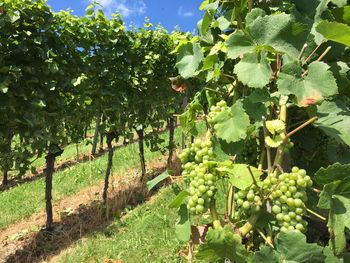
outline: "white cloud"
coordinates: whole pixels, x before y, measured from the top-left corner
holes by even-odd
[[[184,12],[183,15],[185,17],[191,17],[195,14],[192,12]]]
[[[178,16],[186,17],[190,17],[194,16],[194,13],[190,11],[185,11],[183,10],[183,6],[180,6],[177,13],[178,13]]]
[[[108,17],[109,16],[114,12],[118,12],[125,18],[134,15],[141,15],[145,14],[147,7],[144,1],[145,0],[97,0],[103,7],[104,11]],[[89,0],[89,2],[93,2],[93,0]]]

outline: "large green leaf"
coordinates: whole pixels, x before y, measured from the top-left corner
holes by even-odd
[[[222,261],[228,259],[236,263],[246,263],[250,262],[251,253],[247,251],[243,245],[242,245],[240,236],[234,233],[229,225],[227,225],[223,228],[216,229],[210,228],[208,231],[206,238],[207,243],[200,246],[196,255],[196,258],[203,262],[215,262]]]
[[[350,253],[345,253],[343,257],[340,258],[335,256],[331,247],[332,246],[328,246],[326,247],[325,247],[323,252],[326,257],[325,259],[325,263],[345,263],[350,262]]]
[[[195,43],[193,44],[189,42],[189,43],[184,44],[179,48],[178,53],[176,67],[178,68],[179,72],[183,78],[189,78],[195,76],[197,70],[204,57],[200,47],[199,43]]]
[[[346,246],[345,229],[350,227],[350,219],[349,215],[350,211],[350,175],[349,171],[350,167],[349,165],[342,165],[336,164],[320,170],[316,173],[317,181],[321,181],[321,184],[326,183],[320,195],[319,201],[317,206],[323,209],[328,209],[329,211],[328,227],[331,235],[331,243],[334,251],[336,255],[342,254]]]
[[[231,167],[223,171],[226,171],[230,178],[230,183],[234,186],[238,188],[243,190],[246,189],[253,184],[253,180],[252,175],[258,183],[259,181],[260,183],[260,176],[263,174],[262,171],[254,167],[250,167],[252,173],[253,174],[251,175],[249,170],[246,164],[233,164],[233,165],[232,169]],[[222,171],[224,170],[219,170]]]
[[[220,112],[216,118],[217,123],[214,126],[215,132],[216,130],[217,137],[229,143],[232,142],[237,142],[243,139],[247,136],[247,130],[250,124],[249,117],[244,110],[243,106],[241,101],[237,101],[231,108],[231,112],[224,111]]]
[[[264,246],[257,252],[254,254],[252,262],[255,263],[296,263],[323,263],[325,257],[323,254],[323,247],[319,246],[316,244],[311,244],[306,242],[306,237],[302,234],[298,232],[282,232],[276,237],[275,242],[275,248]]]
[[[169,208],[179,208],[182,204],[183,202],[189,194],[187,191],[181,191],[171,202],[169,205]]]
[[[176,236],[180,241],[184,242],[188,242],[190,240],[191,236],[191,225],[189,217],[189,213],[187,208],[185,204],[182,204],[179,209],[178,212],[179,218],[177,224],[176,222],[175,231]]]
[[[320,128],[329,136],[335,139],[339,142],[344,143],[350,146],[350,110],[348,105],[344,102],[340,100],[335,101],[324,101],[321,105],[317,107],[317,113],[318,119],[314,125]]]
[[[328,225],[331,235],[331,240],[335,254],[339,255],[343,253],[346,246],[345,228],[350,229],[350,187],[348,193],[341,195],[333,195],[330,211]]]
[[[335,22],[321,21],[317,26],[316,28],[317,32],[318,32],[323,35],[326,39],[330,40],[346,45],[346,46],[350,47],[350,26],[341,23]]]
[[[171,170],[166,170],[166,171],[146,183],[148,191],[152,190],[154,187],[164,180],[170,177],[173,173]]]
[[[234,68],[234,72],[237,76],[239,81],[248,86],[254,88],[262,88],[269,83],[273,73],[269,63],[266,58],[266,54],[251,53],[247,53]]]
[[[254,9],[247,15],[248,25],[245,32],[241,31],[238,31],[232,34],[226,41],[226,45],[228,49],[228,58],[236,58],[255,49],[264,49],[275,52],[286,53],[292,57],[297,57],[300,50],[306,41],[308,30],[307,26],[294,21],[291,15],[282,13],[278,14],[263,16],[263,11],[258,9]]]
[[[298,105],[304,107],[321,102],[327,97],[337,94],[338,90],[336,81],[332,73],[329,69],[328,65],[322,62],[314,62],[309,65],[307,75],[303,77],[299,75],[300,69],[295,63],[293,68],[292,64],[287,64],[286,67],[283,67],[278,79],[277,84],[280,93],[284,95],[288,95],[292,94],[296,96]]]
[[[226,41],[225,43],[227,47],[227,56],[232,59],[236,59],[236,58],[252,51],[253,51],[254,47],[254,41],[242,31],[239,31],[232,33]]]
[[[350,164],[343,165],[338,163],[334,163],[336,164],[331,165],[326,168],[321,167],[315,174],[315,178],[318,185],[322,186],[337,180],[342,180],[350,176]]]

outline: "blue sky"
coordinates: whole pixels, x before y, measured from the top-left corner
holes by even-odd
[[[199,9],[202,0],[97,0],[103,7],[105,13],[109,15],[115,11],[117,11],[122,14],[127,25],[131,23],[138,27],[142,26],[145,16],[149,18],[151,23],[156,24],[160,23],[162,25],[171,32],[177,24],[184,31],[188,31],[192,32],[195,30],[197,22],[201,19],[202,13]],[[54,11],[65,10],[69,8],[74,11],[73,14],[78,15],[83,15],[85,12],[85,8],[90,4],[92,0],[48,0],[48,4],[52,7]]]

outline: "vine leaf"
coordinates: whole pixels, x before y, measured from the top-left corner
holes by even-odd
[[[217,137],[229,143],[232,142],[237,142],[246,137],[248,128],[250,124],[249,116],[246,113],[244,109],[241,101],[237,101],[231,108],[231,112],[223,111],[218,114],[216,118],[217,123],[214,126],[215,132],[216,130]]]
[[[207,243],[200,246],[197,255],[196,253],[196,258],[205,262],[216,262],[227,259],[237,263],[246,263],[250,262],[251,253],[246,250],[245,249],[241,242],[241,238],[238,234],[234,234],[231,227],[227,225],[223,228],[217,229],[209,228],[206,238]]]
[[[345,195],[333,195],[331,202],[331,206],[329,215],[328,226],[330,229],[331,236],[331,240],[335,254],[338,255],[342,254],[346,246],[346,242],[345,231],[346,228],[350,228],[350,219],[349,215],[350,211],[350,189],[348,189],[349,192]]]
[[[329,183],[339,180],[342,180],[349,176],[350,176],[350,164],[346,164],[344,165],[337,163],[331,165],[326,168],[321,167],[315,174],[315,178],[318,185],[322,186]]]
[[[254,48],[254,41],[249,37],[245,35],[243,31],[237,31],[229,36],[225,43],[227,47],[227,52],[228,58],[235,59],[244,54],[251,52]]]
[[[216,169],[222,172],[226,172],[230,177],[230,183],[234,186],[242,190],[246,189],[253,184],[253,179],[248,168],[246,164],[233,164],[231,167],[225,166]],[[262,171],[254,167],[250,167],[253,175],[256,181],[260,181],[259,177],[263,174]]]
[[[302,234],[295,231],[291,231],[286,233],[281,231],[275,239],[275,249],[268,246],[263,246],[259,251],[255,253],[252,259],[252,263],[261,263],[259,262],[270,263],[294,262],[303,263],[323,263],[325,257],[323,254],[323,247],[319,246],[314,243],[311,244],[306,242],[306,237]]]
[[[182,204],[179,209],[178,211],[179,219],[175,227],[175,233],[178,239],[183,242],[187,242],[190,240],[191,236],[191,224],[190,222],[188,210],[185,204]]]
[[[335,164],[324,169],[321,168],[316,174],[317,181],[324,185],[317,206],[323,209],[328,209],[329,211],[328,227],[331,234],[331,241],[332,247],[336,255],[341,254],[344,250],[346,245],[345,228],[350,228],[350,217],[348,216],[350,212],[350,165],[345,165]]]
[[[288,95],[292,94],[296,96],[297,100],[299,106],[306,107],[320,102],[324,100],[324,98],[337,94],[338,90],[336,81],[332,73],[329,69],[328,65],[322,62],[314,62],[309,65],[308,74],[304,77],[302,77],[297,74],[299,71],[299,66],[295,65],[294,67],[289,64],[288,67],[283,67],[282,71],[279,75],[279,78],[277,82],[277,85],[280,93],[284,95]]]
[[[170,177],[173,173],[173,171],[171,170],[166,170],[166,171],[146,183],[148,191],[150,191],[161,182],[166,179]]]
[[[329,136],[335,139],[339,142],[344,143],[350,146],[350,134],[349,130],[350,124],[350,111],[349,107],[345,103],[340,100],[334,101],[324,101],[321,105],[317,107],[317,113],[318,119],[314,125],[320,128]]]
[[[287,53],[289,56],[294,57],[298,56],[299,52],[306,40],[308,33],[307,26],[303,24],[294,22],[294,21],[291,15],[281,14],[268,15],[264,16],[263,11],[253,9],[250,14],[247,15],[248,25],[246,29],[247,33],[246,34],[242,31],[238,31],[229,36],[229,37],[226,41],[226,45],[228,49],[228,57],[234,59],[241,55],[251,52],[253,50],[265,50],[273,52]],[[256,17],[254,21],[250,20]]]
[[[191,195],[186,191],[181,191],[171,202],[169,205],[169,208],[179,208],[183,202],[187,197],[187,196]]]
[[[350,47],[350,26],[341,23],[335,22],[321,21],[316,27],[316,31],[323,35],[326,39],[334,41],[345,45],[349,47]]]
[[[343,263],[350,262],[350,253],[345,253],[343,257],[341,258],[339,258],[335,256],[331,247],[332,246],[328,246],[324,248],[323,252],[326,258],[325,259],[325,263]]]
[[[247,53],[235,67],[234,72],[237,76],[239,81],[248,86],[254,88],[262,88],[268,84],[271,78],[273,72],[266,58],[266,54],[262,53],[260,57],[258,53]]]
[[[186,79],[195,76],[198,68],[204,57],[200,47],[199,43],[195,43],[193,44],[189,42],[180,46],[179,50],[178,48],[178,53],[176,66],[178,69],[181,76]]]

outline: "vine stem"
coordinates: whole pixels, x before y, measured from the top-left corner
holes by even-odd
[[[307,212],[309,212],[311,214],[324,221],[326,221],[328,220],[324,217],[315,212],[308,208],[306,208]]]
[[[272,165],[271,160],[271,155],[270,148],[265,142],[266,153],[267,159],[268,170],[270,173]],[[266,119],[265,117],[264,117],[262,118],[263,122],[263,126],[264,140],[267,136]]]
[[[233,194],[233,188],[232,184],[229,184],[229,187],[227,195],[227,214],[228,218],[232,218],[233,213],[235,208],[234,209]]]
[[[220,220],[219,219],[218,214],[216,210],[215,201],[215,199],[213,198],[210,203],[210,210],[211,216],[213,220],[213,225],[214,229],[218,229],[222,227],[221,224]]]
[[[310,54],[306,59],[303,64],[306,64],[307,62],[313,55],[318,49],[322,44],[322,43],[318,45]]]
[[[260,213],[256,213],[252,215],[248,218],[248,220],[243,226],[239,228],[239,232],[242,237],[245,237],[252,229],[254,225],[257,221],[260,215]]]
[[[304,128],[308,125],[316,121],[318,119],[316,116],[312,118],[305,122],[301,125],[296,128],[295,129],[288,133],[284,139],[284,141],[285,141],[297,132]]]
[[[260,170],[264,169],[263,168],[264,160],[265,162],[266,151],[262,150],[261,152],[258,168]]]
[[[327,48],[320,56],[316,61],[318,61],[318,62],[322,60],[326,54],[330,51],[331,47],[330,46],[328,47]],[[308,70],[306,70],[302,75],[303,78],[308,72]]]
[[[254,184],[259,190],[259,187],[255,178],[251,169],[250,165],[248,163],[247,167],[252,178]]]
[[[265,240],[266,244],[268,244],[271,248],[275,248],[274,247],[270,239],[267,237],[266,236],[262,231],[258,229],[259,230],[257,230],[260,236]]]
[[[305,43],[303,46],[303,47],[298,57],[298,60],[300,60],[304,53],[308,45]]]

